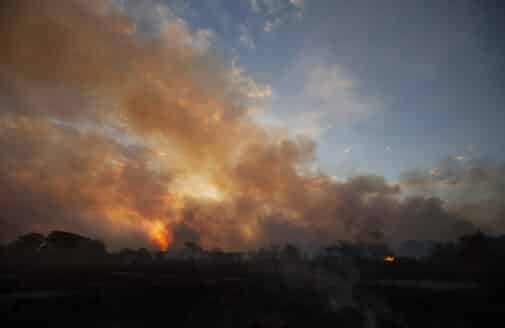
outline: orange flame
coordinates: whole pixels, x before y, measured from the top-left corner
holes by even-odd
[[[392,263],[396,261],[396,258],[393,256],[387,255],[389,256],[385,256],[384,259],[384,261],[387,262]]]
[[[151,242],[161,251],[167,251],[172,241],[172,235],[170,230],[161,222],[157,221],[157,222],[153,223],[150,229],[149,234]]]

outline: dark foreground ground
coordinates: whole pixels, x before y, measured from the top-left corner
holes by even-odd
[[[286,280],[284,274],[274,274],[271,270],[252,272],[239,264],[223,267],[186,263],[171,263],[169,267],[151,266],[124,267],[121,271],[99,269],[95,270],[62,270],[14,272],[2,274],[1,279],[0,310],[3,323],[12,326],[19,326],[26,324],[81,327],[143,327],[147,326],[206,327],[306,327],[310,325],[323,326],[362,326],[362,319],[358,310],[348,307],[334,311],[328,301],[329,292],[333,287],[328,284],[326,291],[316,286],[317,282],[301,277],[291,281]]]
[[[26,268],[2,269],[0,275],[0,327],[23,326],[46,327],[146,327],[155,325],[159,327],[430,327],[501,327],[504,308],[503,287],[495,277],[487,284],[464,281],[457,282],[401,280],[386,270],[395,271],[390,265],[385,271],[379,263],[371,278],[365,274],[341,265],[335,270],[300,262],[292,263],[201,263],[193,261],[168,261],[163,263],[141,264],[88,269],[55,267],[42,269]]]

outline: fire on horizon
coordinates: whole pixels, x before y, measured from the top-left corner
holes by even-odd
[[[396,258],[394,256],[388,255],[389,256],[385,256],[384,259],[385,262],[392,263],[396,261]]]

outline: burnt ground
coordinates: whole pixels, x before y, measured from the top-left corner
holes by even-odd
[[[373,274],[377,279],[372,279],[363,267],[360,281],[342,278],[343,272],[321,271],[319,266],[304,264],[282,265],[278,263],[200,263],[193,261],[167,261],[163,263],[138,264],[125,266],[103,266],[84,269],[80,267],[23,268],[21,267],[0,269],[0,327],[32,326],[113,327],[142,327],[152,325],[187,327],[423,327],[472,327],[497,326],[491,322],[500,318],[503,308],[503,287],[498,280],[489,280],[488,284],[462,283],[456,286],[439,283],[389,283],[388,277],[400,278],[387,271],[399,271],[378,263]]]
[[[404,321],[408,323],[408,327],[502,327],[502,315],[504,308],[504,302],[493,297],[492,292],[481,288],[473,289],[460,289],[454,290],[444,289],[440,290],[428,288],[409,288],[393,287],[376,287],[371,289],[375,294],[380,295],[384,301],[391,306],[394,311],[394,315],[401,315]]]
[[[358,310],[350,307],[344,307],[336,311],[328,305],[328,291],[321,290],[310,281],[296,282],[286,281],[285,276],[271,271],[253,271],[243,265],[237,264],[224,267],[174,262],[163,266],[147,265],[130,267],[87,270],[69,269],[5,272],[0,278],[1,284],[0,303],[2,327],[27,325],[89,327],[142,327],[150,325],[189,327],[304,327],[311,325],[322,327],[328,326],[355,327],[362,326],[363,319]]]
[[[503,325],[502,315],[505,308],[505,262],[501,257],[487,266],[481,265],[471,268],[463,268],[452,263],[441,263],[401,259],[394,263],[381,263],[365,262],[360,264],[361,282],[359,288],[362,294],[370,294],[380,298],[383,303],[389,305],[393,317],[400,317],[410,327],[499,327]]]

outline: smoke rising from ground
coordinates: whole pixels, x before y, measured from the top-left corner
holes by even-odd
[[[337,182],[322,174],[313,172],[316,144],[307,138],[288,138],[284,133],[256,123],[248,115],[248,108],[270,92],[233,67],[227,67],[208,48],[208,33],[192,30],[166,8],[153,3],[125,9],[110,1],[51,0],[47,1],[7,0],[0,3],[0,125],[0,225],[0,238],[4,241],[24,232],[65,229],[103,238],[112,246],[138,246],[148,244],[152,230],[164,225],[167,239],[174,243],[198,239],[205,247],[242,248],[271,243],[295,242],[307,247],[342,239],[376,240],[453,238],[474,228],[456,212],[449,212],[438,198],[420,197],[404,198],[398,186],[389,184],[382,177],[356,177],[345,182]],[[153,16],[154,26],[146,26],[143,20]]]
[[[505,229],[505,164],[486,160],[463,160],[455,158],[449,158],[439,163],[437,167],[428,172],[417,170],[405,173],[402,182],[404,189],[417,194],[424,195],[428,194],[437,195],[447,201],[447,207],[450,212],[459,215],[467,221],[472,222],[485,232],[492,235],[502,233]]]

